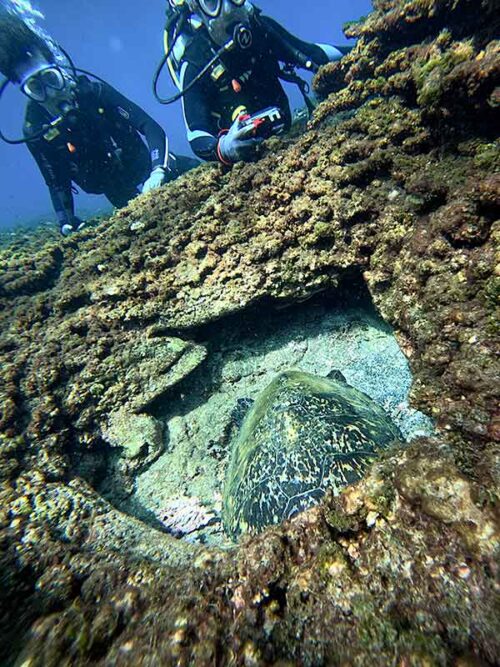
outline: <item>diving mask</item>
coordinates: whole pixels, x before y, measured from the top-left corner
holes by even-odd
[[[197,0],[197,3],[204,14],[212,18],[220,16],[224,4],[223,0]],[[241,7],[245,4],[245,0],[230,0],[230,4],[236,7]]]
[[[208,31],[211,38],[217,46],[223,46],[233,38],[241,48],[245,49],[251,45],[252,37],[250,22],[254,11],[251,3],[246,0],[188,0],[188,5],[193,12],[198,15]]]
[[[75,94],[76,83],[72,77],[56,65],[50,64],[44,64],[26,73],[20,85],[22,92],[29,98],[45,107],[51,114],[55,115],[67,113],[76,107]]]

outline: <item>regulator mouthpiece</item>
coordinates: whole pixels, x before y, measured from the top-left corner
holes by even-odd
[[[253,41],[253,34],[249,26],[241,23],[235,26],[233,36],[233,40],[238,46],[241,50],[245,50],[249,49],[252,45]]]

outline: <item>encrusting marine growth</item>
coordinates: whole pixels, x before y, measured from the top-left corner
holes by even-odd
[[[27,665],[144,664],[207,665],[465,665],[495,664],[500,656],[498,603],[499,373],[495,358],[499,293],[498,234],[499,149],[492,130],[499,117],[498,4],[492,0],[376,0],[374,13],[348,30],[359,42],[346,59],[321,69],[314,84],[324,98],[308,131],[298,139],[268,140],[266,154],[258,164],[237,165],[228,173],[218,166],[203,166],[160,191],[140,197],[105,223],[59,244],[51,238],[0,250],[0,512],[2,661]],[[384,452],[361,481],[282,525],[270,527],[227,552],[186,544],[113,509],[91,486],[101,471],[88,469],[84,479],[75,473],[76,463],[89,452],[108,452],[103,437],[111,414],[147,415],[155,401],[201,363],[206,353],[196,334],[201,326],[265,301],[294,303],[361,273],[382,316],[393,326],[414,371],[413,404],[437,420],[438,436]]]

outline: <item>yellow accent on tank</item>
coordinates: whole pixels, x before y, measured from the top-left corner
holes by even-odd
[[[212,69],[211,76],[212,80],[216,82],[223,76],[226,71],[226,69],[222,63],[221,63],[216,66]]]
[[[243,105],[241,105],[234,110],[231,117],[233,122],[241,115],[247,113],[247,108]]]
[[[43,135],[45,140],[49,141],[49,142],[53,140],[59,136],[60,132],[57,128],[53,127],[54,128],[51,128]]]

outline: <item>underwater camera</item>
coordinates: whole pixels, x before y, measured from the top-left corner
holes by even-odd
[[[285,120],[282,111],[277,107],[269,107],[253,115],[244,115],[240,117],[240,129],[248,129],[247,135],[250,135],[267,139],[273,135],[281,133],[285,127]]]

